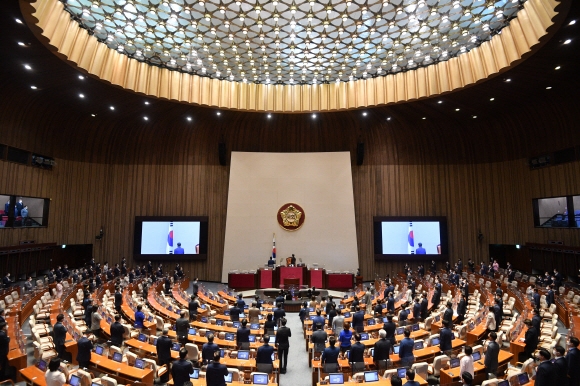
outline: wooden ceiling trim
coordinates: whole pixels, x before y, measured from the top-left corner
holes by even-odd
[[[155,67],[139,62],[106,47],[78,25],[64,10],[63,4],[57,0],[38,0],[31,4],[38,28],[31,26],[34,31],[48,38],[50,44],[69,61],[102,80],[136,92],[165,99],[206,106],[237,110],[287,112],[333,111],[391,104],[428,97],[459,89],[486,79],[518,62],[536,46],[554,23],[558,2],[554,0],[529,0],[511,23],[492,39],[466,54],[422,69],[376,78],[351,82],[346,86],[340,84],[304,85],[272,87],[260,84],[248,84],[211,79]]]

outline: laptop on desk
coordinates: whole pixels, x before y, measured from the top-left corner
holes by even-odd
[[[344,384],[344,374],[342,373],[330,373],[329,376],[329,384]]]
[[[143,370],[145,366],[145,361],[139,358],[138,357],[135,361],[135,367]]]
[[[379,380],[377,371],[365,371],[364,374],[364,378],[365,382],[376,382]]]

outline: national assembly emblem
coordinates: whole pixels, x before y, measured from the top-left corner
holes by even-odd
[[[294,231],[299,229],[303,225],[305,218],[304,210],[298,205],[293,203],[289,203],[284,205],[279,209],[277,217],[278,218],[278,222],[283,229],[290,231]]]

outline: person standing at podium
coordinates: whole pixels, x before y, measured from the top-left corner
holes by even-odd
[[[291,266],[294,266],[295,268],[296,264],[296,258],[294,254],[292,254],[291,259]]]
[[[270,267],[274,267],[276,263],[276,260],[272,257],[274,256],[270,256],[267,264],[269,268]]]

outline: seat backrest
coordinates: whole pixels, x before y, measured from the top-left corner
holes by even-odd
[[[135,364],[136,360],[138,357],[135,353],[128,351],[125,354],[127,358],[127,363],[132,366]]]
[[[85,385],[91,386],[92,380],[92,376],[90,372],[83,370],[79,368],[76,373],[81,379],[81,385],[83,386],[87,386]]]
[[[112,346],[109,346],[109,351],[108,351],[110,359],[111,358],[112,358],[114,353],[116,352],[121,354],[121,355],[123,354],[122,350],[118,347],[114,345],[110,345]]]
[[[437,377],[440,375],[440,369],[446,367],[448,363],[449,359],[449,357],[445,355],[439,355],[434,358],[433,367],[433,375]]]
[[[497,386],[498,382],[498,379],[494,378],[492,379],[486,380],[482,382],[481,386]]]
[[[428,363],[426,362],[418,362],[420,363],[415,363],[412,365],[412,369],[414,369],[416,373],[426,380],[428,377]]]
[[[397,374],[397,369],[389,369],[391,370],[386,370],[383,376],[385,378],[389,378]]]
[[[258,372],[262,373],[271,374],[273,371],[273,366],[272,364],[258,363],[256,365]]]
[[[438,334],[434,334],[430,336],[427,340],[427,346],[431,346],[432,344],[432,340],[436,338],[438,338],[441,336]]]
[[[199,360],[199,350],[197,345],[192,343],[186,343],[185,347],[188,353],[187,358],[188,360],[197,361]]]
[[[157,365],[155,361],[149,358],[142,358],[144,362],[145,362],[147,367],[152,369],[155,373],[157,370]]]
[[[104,386],[117,386],[117,380],[116,380],[113,378],[107,376],[103,376],[101,379],[101,384]]]
[[[156,328],[159,330],[163,330],[164,326],[164,322],[162,318],[158,315],[155,316],[156,322]]]

